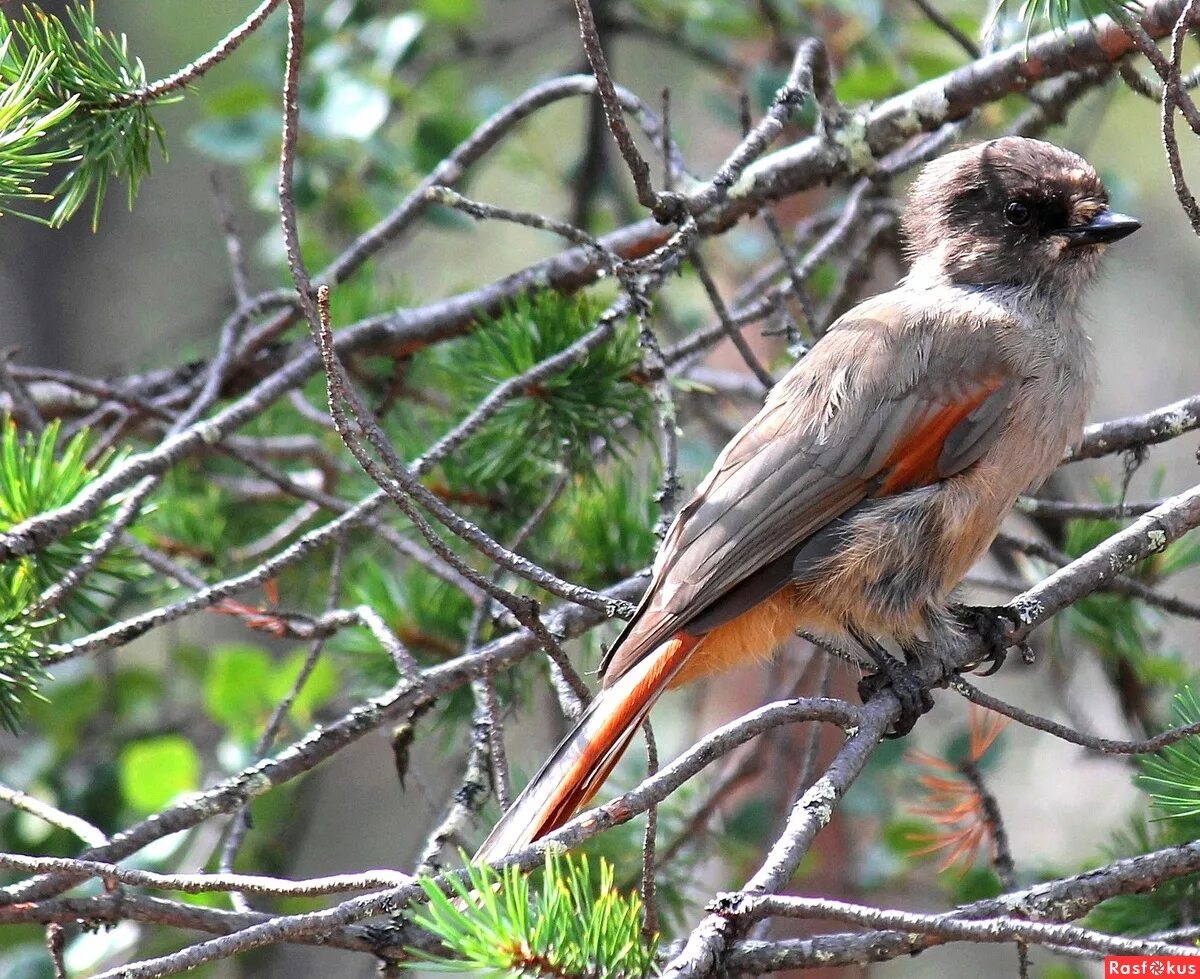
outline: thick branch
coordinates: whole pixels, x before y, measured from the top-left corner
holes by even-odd
[[[1088,426],[1085,430],[1083,440],[1078,448],[1066,454],[1064,463],[1100,457],[1170,440],[1200,427],[1200,394],[1189,397],[1146,413]]]

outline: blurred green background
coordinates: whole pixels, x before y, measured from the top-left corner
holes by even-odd
[[[278,11],[262,31],[179,102],[155,111],[167,134],[170,162],[156,161],[131,213],[119,187],[111,191],[95,234],[83,216],[59,231],[12,219],[0,221],[0,346],[19,346],[17,362],[115,376],[210,356],[234,297],[210,179],[215,172],[249,252],[253,291],[287,283],[272,206],[284,16]],[[383,214],[482,117],[537,80],[584,67],[570,7],[519,0],[427,0],[411,5],[334,0],[308,5],[311,28],[300,183],[306,238],[315,259],[327,258]],[[59,670],[25,734],[0,736],[0,769],[4,782],[48,794],[114,829],[185,789],[246,765],[250,727],[277,698],[299,652],[216,616],[195,616],[119,652]],[[1084,154],[1103,174],[1118,209],[1140,217],[1144,229],[1113,252],[1089,305],[1101,376],[1094,420],[1143,411],[1194,393],[1200,384],[1200,247],[1170,189],[1154,104],[1112,84],[1084,100],[1049,137]],[[369,736],[288,792],[275,793],[256,808],[253,855],[281,874],[304,875],[411,865],[422,839],[456,785],[464,748],[461,732],[450,725],[416,743],[406,786],[399,786],[386,733]],[[1085,758],[1077,749],[1021,729],[1003,734],[991,775],[1024,879],[1096,863],[1146,799],[1121,760]],[[911,908],[941,908],[975,881],[909,857],[902,840],[908,743],[880,754],[800,886]],[[370,289],[334,301],[346,318],[433,299],[490,281],[559,250],[553,238],[505,224],[480,225],[439,213],[373,264]],[[885,97],[964,60],[908,3],[839,2],[778,7],[776,14],[793,35],[815,30],[832,46],[841,95],[850,103]],[[656,106],[663,86],[671,89],[673,130],[693,170],[708,175],[738,140],[736,83],[641,31],[615,31],[608,47],[616,78]],[[472,174],[468,192],[476,199],[568,217],[587,132],[588,105],[571,99],[542,112]],[[1084,642],[1085,622],[1041,636],[1042,663],[1030,670],[1015,662],[986,688],[1031,710],[1085,720],[1096,732],[1119,738],[1132,731],[1102,656]],[[781,79],[762,4],[646,0],[611,6],[611,12],[685,34],[748,65],[743,80],[759,110]],[[103,0],[97,10],[102,26],[125,34],[154,79],[195,58],[248,12],[246,0],[192,4]],[[743,790],[681,895],[696,900],[737,883],[755,864],[779,799],[769,777]],[[668,698],[655,714],[661,749],[668,758],[719,722],[778,693],[779,672],[759,671]],[[371,976],[372,963],[334,952],[287,947],[207,971],[208,976]],[[871,968],[878,977],[985,975],[1014,971],[1012,950],[958,946]],[[1197,670],[1197,624],[1154,618],[1141,634],[1165,679],[1152,690],[1161,716],[1172,689]],[[1155,449],[1129,486],[1133,500],[1195,483],[1194,437]],[[761,224],[745,224],[713,247],[711,261],[727,294],[772,250]],[[527,774],[556,736],[544,690],[508,721],[510,758]],[[341,657],[315,682],[297,720],[341,707],[381,685]],[[147,948],[144,930],[125,924],[75,940],[70,953],[79,975]],[[50,975],[36,929],[0,931],[0,973],[18,979]],[[965,704],[944,695],[911,741],[942,755],[966,726]],[[0,813],[3,849],[70,853],[70,846],[20,815]],[[196,870],[211,851],[217,826],[147,853],[148,865]],[[603,230],[639,216],[618,163],[616,183],[596,197],[590,226]],[[684,429],[684,485],[693,488],[720,441],[688,415]],[[1095,500],[1097,480],[1120,482],[1119,458],[1070,467],[1056,489]],[[674,316],[685,327],[707,322],[705,300],[693,276],[669,289]],[[384,568],[358,582],[364,593],[401,607],[416,583]],[[653,467],[635,468],[636,528],[652,515]],[[838,188],[808,193],[784,209],[788,221],[839,198]],[[985,109],[973,135],[1000,132],[1019,104]],[[516,41],[515,49],[490,58],[467,43],[492,38]],[[979,25],[975,4],[943,4],[968,31]],[[1037,952],[1038,976],[1083,975]],[[1194,570],[1172,580],[1171,591],[1196,596],[1200,577]],[[1181,133],[1187,172],[1200,174],[1200,147]],[[729,402],[718,413],[732,427],[749,415],[751,405]],[[778,341],[754,343],[778,368],[787,358]],[[885,259],[871,287],[888,288],[899,270]],[[616,784],[630,786],[641,763],[635,750]],[[720,347],[710,363],[737,370],[741,362]],[[848,695],[854,680],[837,668],[834,690]],[[793,667],[810,654],[798,641],[785,655]],[[94,678],[120,671],[116,686]],[[101,695],[119,698],[95,713]],[[595,642],[580,655],[590,669]]]

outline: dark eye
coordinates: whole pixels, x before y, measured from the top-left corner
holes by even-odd
[[[1031,215],[1029,207],[1023,202],[1019,200],[1012,200],[1007,203],[1004,210],[1004,214],[1007,221],[1014,226],[1023,226],[1029,222]]]

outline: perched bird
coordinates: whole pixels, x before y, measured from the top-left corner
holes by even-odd
[[[859,687],[865,696],[889,685],[902,700],[895,733],[904,734],[933,700],[908,666],[889,654],[882,642],[891,641],[909,661],[950,671],[965,628],[996,626],[995,614],[950,606],[948,596],[990,544],[1020,493],[1044,480],[1079,437],[1093,390],[1093,354],[1081,320],[1081,298],[1107,245],[1139,229],[1139,221],[1109,210],[1107,191],[1093,167],[1073,153],[1033,138],[1005,137],[956,150],[928,164],[913,183],[902,222],[912,268],[897,287],[846,312],[771,391],[762,410],[732,439],[666,534],[640,606],[602,663],[602,688],[576,726],[517,799],[476,855],[481,860],[500,859],[559,827],[599,789],[661,692],[710,673],[765,658],[800,628],[863,648],[880,670]],[[997,666],[1004,656],[1002,641],[992,654]]]

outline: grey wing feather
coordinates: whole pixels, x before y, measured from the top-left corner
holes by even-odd
[[[681,630],[701,635],[768,596],[837,543],[836,524],[827,535],[820,532],[869,496],[895,447],[933,415],[956,402],[978,379],[1006,372],[991,344],[978,344],[978,337],[940,333],[936,342],[904,321],[907,313],[884,296],[849,314],[773,389],[764,408],[727,446],[691,501],[681,511],[663,543],[651,584],[637,612],[601,666],[608,685],[638,660]],[[943,478],[975,462],[1001,431],[1017,382],[1006,381],[951,432],[938,459],[938,472]]]

